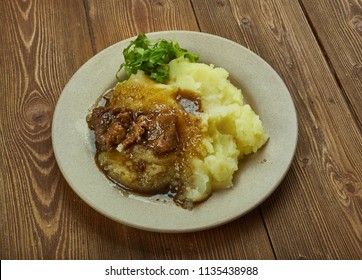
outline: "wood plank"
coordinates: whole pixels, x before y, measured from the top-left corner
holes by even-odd
[[[2,42],[0,46],[0,72],[2,76],[0,88],[0,147],[1,151],[0,164],[1,173],[0,180],[1,190],[0,194],[2,219],[1,217],[0,259],[9,259],[69,258],[72,254],[67,246],[73,242],[77,242],[76,224],[72,213],[66,212],[76,198],[61,175],[54,158],[51,141],[51,124],[54,107],[63,87],[77,68],[89,58],[92,54],[83,1],[1,1],[0,8]],[[79,245],[79,254],[87,255]],[[78,34],[70,38],[69,34]],[[85,206],[80,206],[78,211]]]
[[[299,122],[299,141],[295,159],[285,179],[273,196],[262,205],[263,214],[276,256],[280,259],[362,259],[362,225],[361,221],[362,203],[361,152],[362,140],[359,128],[339,86],[321,51],[298,1],[284,1],[262,0],[255,1],[217,0],[208,1],[202,0],[192,0],[201,31],[212,33],[231,39],[248,47],[270,63],[281,76],[289,89],[296,106]]]
[[[320,1],[302,0],[302,5],[308,15],[308,18],[317,37],[319,43],[325,51],[332,68],[335,69],[335,73],[337,80],[340,84],[347,99],[350,103],[359,125],[362,127],[362,36],[362,2],[357,0],[348,0],[334,1],[324,0]]]
[[[111,256],[135,259],[275,259],[263,225],[260,221],[260,212],[257,210],[250,213],[243,218],[220,227],[195,233],[177,234],[168,234],[145,232],[126,227],[123,228],[128,241],[128,247],[123,247],[119,246],[113,247],[113,254],[110,250],[107,254],[107,258]],[[131,253],[128,255],[123,252],[126,248]],[[108,249],[108,244],[103,243]]]
[[[144,0],[126,1],[112,1],[88,0],[88,10],[95,43],[97,52],[121,40],[143,33],[166,30],[191,30],[198,31],[198,26],[191,6],[188,0],[177,1],[173,0],[156,0],[148,1]]]
[[[216,229],[196,233],[182,234],[165,234],[144,232],[124,226],[120,227],[109,223],[110,230],[120,235],[113,243],[102,242],[103,248],[107,253],[103,256],[119,258],[146,259],[158,258],[165,259],[216,259],[221,258],[248,259],[274,259],[273,252],[258,209],[239,220]],[[108,1],[92,0],[88,3],[91,24],[97,52],[118,41],[142,33],[164,30],[199,30],[190,2],[173,0],[165,1],[140,1]],[[110,26],[107,22],[106,18],[117,18]],[[124,244],[122,240],[127,240],[128,244]]]

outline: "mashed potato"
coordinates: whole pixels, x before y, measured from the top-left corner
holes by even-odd
[[[266,143],[268,138],[263,128],[262,123],[257,114],[253,111],[249,105],[244,104],[241,90],[236,88],[228,79],[228,72],[221,68],[216,68],[212,65],[208,65],[200,63],[190,63],[182,59],[177,59],[170,62],[170,78],[166,84],[195,92],[201,99],[203,113],[199,115],[203,124],[208,130],[203,140],[203,144],[207,151],[206,156],[202,158],[198,157],[193,158],[191,162],[194,170],[193,179],[194,183],[192,187],[188,186],[185,193],[186,200],[193,201],[201,201],[205,199],[215,190],[232,187],[233,174],[238,168],[238,161],[246,155],[255,152]]]

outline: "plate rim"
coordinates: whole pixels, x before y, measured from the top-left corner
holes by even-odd
[[[181,30],[169,30],[167,31],[150,32],[145,34],[150,37],[157,37],[162,38],[166,34],[182,34],[196,36],[204,36],[211,37],[217,40],[221,40],[242,49],[255,58],[260,61],[262,61],[269,70],[280,79],[281,84],[284,86],[284,90],[288,92],[294,114],[292,117],[295,121],[295,134],[290,136],[294,139],[294,147],[287,166],[273,187],[268,190],[264,195],[263,198],[243,212],[223,220],[217,221],[213,224],[195,226],[188,228],[162,228],[146,226],[125,220],[115,219],[115,217],[104,211],[95,205],[94,202],[90,201],[75,187],[74,187],[63,166],[59,163],[61,159],[55,144],[54,146],[56,133],[54,128],[57,126],[57,116],[59,115],[60,105],[67,96],[63,94],[72,83],[76,77],[77,73],[83,71],[91,62],[100,57],[111,49],[123,43],[129,42],[138,36],[135,36],[125,39],[113,44],[102,50],[83,63],[72,76],[64,87],[55,107],[53,116],[51,133],[53,149],[57,164],[63,176],[68,184],[79,197],[96,211],[109,218],[115,221],[131,227],[149,231],[158,232],[176,233],[187,232],[192,232],[204,230],[225,224],[235,220],[245,215],[260,205],[277,189],[289,170],[295,156],[297,146],[298,130],[298,123],[296,111],[294,103],[289,91],[284,82],[278,74],[265,60],[244,46],[226,38],[211,34],[202,32]]]

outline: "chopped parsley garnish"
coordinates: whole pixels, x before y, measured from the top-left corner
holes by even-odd
[[[122,81],[119,76],[119,72],[124,68],[128,78],[133,74],[136,74],[138,70],[142,70],[154,80],[160,83],[165,82],[169,76],[169,62],[174,59],[179,57],[183,57],[191,62],[195,62],[199,59],[199,55],[190,52],[181,48],[176,40],[167,41],[163,39],[159,39],[157,42],[151,40],[144,34],[139,34],[137,38],[130,43],[130,44],[123,52],[125,62],[121,64],[116,76],[118,81]]]

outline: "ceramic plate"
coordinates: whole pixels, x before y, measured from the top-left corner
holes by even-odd
[[[182,47],[200,55],[200,61],[225,68],[230,74],[230,79],[234,85],[242,89],[245,99],[259,115],[270,138],[267,144],[259,152],[243,159],[234,177],[234,188],[214,193],[208,200],[191,210],[186,210],[171,203],[162,202],[135,195],[128,195],[115,188],[98,169],[94,160],[95,149],[93,136],[87,126],[85,118],[92,106],[100,95],[115,85],[115,74],[123,60],[122,52],[133,38],[117,43],[95,55],[77,71],[63,90],[55,110],[52,128],[52,139],[55,156],[62,173],[69,184],[80,197],[93,208],[111,219],[130,226],[146,230],[164,232],[186,232],[202,230],[220,225],[240,217],[260,204],[276,189],[288,170],[294,155],[297,139],[297,121],[295,109],[290,95],[284,83],[275,71],[263,60],[251,51],[236,43],[226,39],[205,33],[184,31],[166,31],[147,34],[151,39],[176,39]]]

